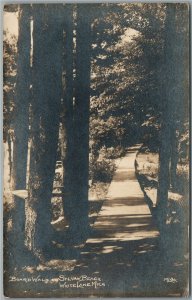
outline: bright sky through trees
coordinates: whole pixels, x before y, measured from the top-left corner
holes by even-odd
[[[9,36],[12,35],[18,36],[18,13],[8,12],[4,12],[4,29],[6,32],[7,30],[9,34],[8,34]]]

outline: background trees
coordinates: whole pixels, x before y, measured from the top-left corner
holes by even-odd
[[[98,144],[99,137],[101,137],[99,142],[102,144],[106,143],[108,146],[116,140],[116,144],[128,144],[141,135],[146,135],[149,144],[150,133],[153,137],[151,140],[156,146],[159,139],[155,136],[155,132],[158,137],[158,130],[161,97],[160,92],[160,70],[162,62],[163,52],[163,46],[164,6],[154,5],[150,6],[146,5],[135,5],[127,4],[113,7],[108,12],[105,25],[101,26],[104,21],[99,19],[94,23],[95,35],[96,42],[93,46],[92,50],[93,54],[92,68],[93,72],[92,84],[91,115],[93,122],[90,127],[98,127],[94,137]],[[99,40],[103,47],[98,47]],[[131,25],[134,29],[127,28]],[[91,132],[94,136],[94,128]],[[143,124],[142,129],[139,128]]]

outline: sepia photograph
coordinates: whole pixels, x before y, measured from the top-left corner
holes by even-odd
[[[190,63],[189,3],[110,2],[94,3],[22,3],[4,5],[3,18],[3,279],[4,296],[14,298],[137,297],[190,297],[190,217],[189,168],[190,150],[189,123],[190,101]]]

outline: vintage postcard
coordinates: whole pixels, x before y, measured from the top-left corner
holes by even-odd
[[[8,297],[53,297],[186,297],[190,295],[190,267],[189,234],[190,230],[189,163],[189,5],[184,3],[141,3],[137,2],[101,3],[11,4],[4,6],[3,76],[4,110],[3,136],[4,158],[4,295]]]

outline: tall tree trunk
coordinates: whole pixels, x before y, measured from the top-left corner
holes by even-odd
[[[63,89],[63,94],[62,117],[62,133],[63,137],[62,148],[62,157],[64,174],[63,175],[63,199],[64,215],[69,224],[72,216],[71,209],[74,199],[73,180],[74,182],[73,173],[73,168],[72,166],[74,158],[74,143],[73,104],[73,26],[73,4],[66,4],[64,7],[64,12],[63,16],[64,20],[64,46],[63,69],[64,76]]]
[[[89,4],[77,4],[77,18],[76,41],[76,77],[75,94],[74,117],[74,144],[75,142],[74,151],[74,183],[73,187],[75,192],[75,197],[73,207],[73,217],[71,227],[73,229],[80,234],[87,234],[88,222],[88,186],[89,164],[89,118],[90,96],[90,69],[91,31],[90,8]]]
[[[51,220],[51,202],[53,182],[54,177],[58,143],[59,121],[62,85],[61,71],[62,47],[63,36],[62,33],[62,27],[60,23],[60,17],[58,5],[41,5],[34,5],[33,12],[34,27],[33,28],[33,89],[32,114],[30,169],[28,195],[28,199],[26,205],[26,244],[29,249],[34,251],[35,255],[40,255],[42,250],[47,251],[50,245],[49,245],[52,233]]]
[[[31,38],[30,25],[31,5],[20,5],[19,12],[19,26],[18,47],[17,70],[16,90],[15,105],[14,135],[13,160],[13,189],[26,189],[26,180],[27,158],[28,143],[29,129],[29,113],[30,91],[30,60]]]
[[[10,174],[12,181],[12,190],[25,190],[26,188],[27,155],[28,151],[29,123],[29,104],[31,99],[30,88],[31,73],[30,62],[31,37],[30,26],[31,6],[27,4],[19,6],[19,17],[18,21],[19,25],[19,31],[17,49],[18,53],[17,58],[17,69],[16,88],[15,107],[14,126],[13,149],[12,153],[12,143],[10,134],[8,138],[9,150],[9,159],[11,164],[10,169]],[[13,197],[14,207],[12,211],[13,239],[9,245],[9,249],[14,257],[16,263],[21,262],[20,255],[24,253],[24,216],[25,212],[24,201],[15,196]],[[13,242],[14,247],[11,246]],[[24,260],[23,256],[22,260]]]
[[[163,100],[162,109],[161,136],[161,141],[159,159],[160,163],[159,168],[159,178],[158,182],[157,203],[159,223],[160,227],[164,227],[166,220],[168,197],[168,191],[170,183],[170,173],[169,168],[171,153],[171,134],[173,131],[173,110],[175,98],[174,99],[175,93],[174,89],[175,79],[175,58],[174,54],[175,30],[176,30],[175,26],[176,4],[167,4],[165,31],[165,66],[164,73],[165,95]]]
[[[177,175],[178,151],[178,140],[179,138],[177,133],[181,130],[182,124],[185,120],[186,110],[188,100],[185,93],[188,93],[188,75],[185,70],[188,70],[188,44],[187,46],[188,40],[188,8],[187,4],[176,3],[177,16],[176,25],[175,25],[177,32],[175,39],[173,58],[175,62],[175,91],[173,111],[174,115],[174,123],[171,141],[171,167],[170,165],[171,183],[172,187],[176,187],[177,183]],[[177,122],[178,119],[181,122]]]

